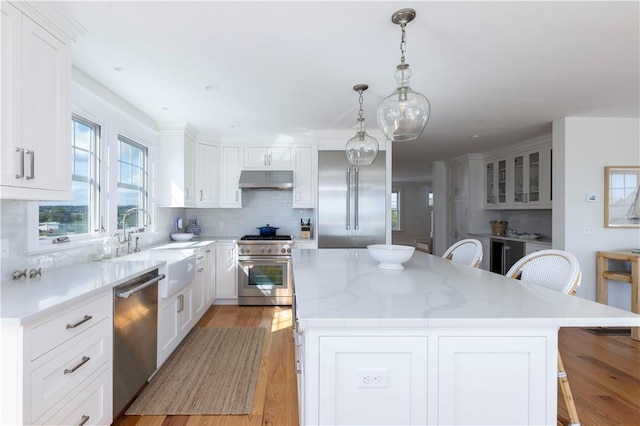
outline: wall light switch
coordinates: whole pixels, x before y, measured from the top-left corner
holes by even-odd
[[[597,197],[596,194],[592,193],[585,193],[585,202],[595,202],[597,201]]]

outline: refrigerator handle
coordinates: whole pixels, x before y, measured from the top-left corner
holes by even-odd
[[[359,230],[359,208],[358,204],[359,198],[359,168],[355,166],[354,171],[354,193],[355,191],[354,198],[354,230]]]
[[[350,214],[351,190],[351,167],[348,167],[346,170],[347,195],[346,200],[346,230],[350,230]]]

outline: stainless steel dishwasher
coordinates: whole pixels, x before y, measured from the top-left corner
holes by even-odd
[[[164,278],[165,274],[159,274],[157,269],[151,272],[141,275],[114,288],[114,335],[113,350],[114,354],[113,367],[113,415],[114,419],[132,399],[157,368],[157,336],[158,282]]]

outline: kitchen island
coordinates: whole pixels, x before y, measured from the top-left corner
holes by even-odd
[[[640,316],[626,311],[519,282],[490,272],[458,264],[424,253],[416,252],[403,270],[381,270],[365,249],[324,249],[320,250],[295,250],[293,256],[296,356],[299,374],[299,407],[302,425],[329,424],[491,424],[556,424],[557,388],[556,365],[558,327],[613,326],[640,326]]]

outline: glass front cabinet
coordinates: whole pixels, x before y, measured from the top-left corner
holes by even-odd
[[[546,145],[538,148],[513,154],[505,157],[489,159],[485,162],[485,209],[524,209],[551,208],[552,193],[551,188],[551,145]]]
[[[486,183],[485,206],[487,208],[500,208],[506,206],[507,202],[507,159],[497,159],[485,162],[485,179]]]

